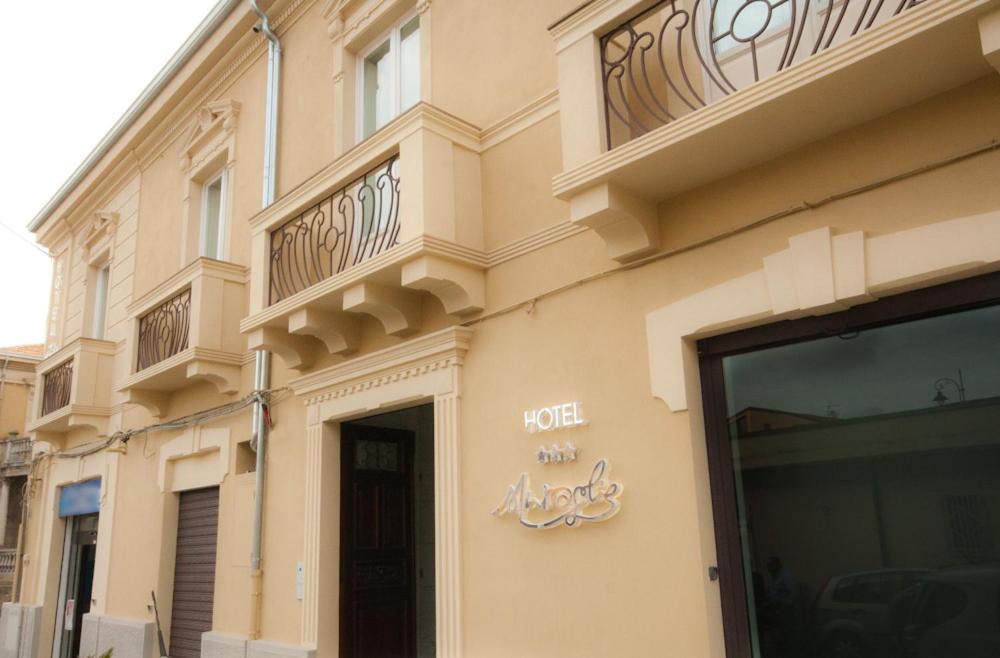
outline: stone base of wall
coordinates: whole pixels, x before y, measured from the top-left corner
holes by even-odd
[[[202,634],[202,658],[316,658],[316,651],[295,645],[289,645],[257,640],[248,640],[244,637],[212,632]]]
[[[33,658],[37,654],[40,633],[42,610],[41,606],[12,603],[3,603],[0,613],[0,658]]]
[[[82,621],[80,651],[81,658],[97,657],[109,649],[113,649],[113,658],[158,658],[159,653],[154,622],[109,617],[90,614],[85,614]]]

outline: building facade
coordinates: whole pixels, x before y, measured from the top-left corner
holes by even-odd
[[[19,542],[23,540],[19,534],[23,511],[23,495],[31,465],[32,443],[25,430],[30,415],[35,393],[36,366],[42,359],[44,345],[0,346],[0,429],[6,434],[0,441],[0,601],[11,602],[20,570],[15,568]]]
[[[995,0],[712,2],[612,0],[278,0],[254,5],[222,1],[117,126],[30,225],[54,259],[46,355],[39,365],[29,431],[37,442],[28,485],[19,600],[2,608],[0,652],[21,658],[196,656],[671,656],[739,658],[826,655],[995,656],[1000,646],[1000,447],[996,433],[1000,394],[1000,152],[1000,5]]]

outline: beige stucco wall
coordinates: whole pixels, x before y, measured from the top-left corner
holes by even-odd
[[[8,362],[2,376],[2,388],[0,388],[0,432],[4,435],[14,432],[19,436],[24,436],[25,428],[30,406],[33,400],[35,379],[34,374],[34,364],[30,362]]]
[[[597,233],[579,230],[493,263],[487,270],[484,319],[466,321],[475,334],[463,368],[458,518],[461,524],[461,632],[466,657],[653,655],[668,645],[673,655],[695,658],[724,655],[718,587],[706,574],[716,560],[700,404],[693,398],[688,411],[673,412],[651,394],[645,317],[650,312],[761,267],[761,259],[786,247],[789,237],[820,227],[880,235],[1000,208],[1000,153],[978,155],[694,248],[688,246],[738,229],[803,200],[814,201],[955,156],[995,139],[1000,103],[1000,79],[992,75],[733,176],[681,194],[657,206],[662,249],[676,255],[600,277],[616,267]],[[164,447],[188,430],[134,435],[122,453],[102,453],[87,460],[55,460],[37,477],[31,502],[22,602],[53,606],[61,525],[52,515],[58,485],[99,473],[105,484],[95,605],[103,615],[149,621],[149,590],[157,590],[162,623],[169,629],[177,496],[158,481]],[[66,345],[85,331],[86,267],[81,248],[90,214],[102,209],[120,214],[114,246],[108,339],[116,343],[114,382],[127,377],[131,323],[125,308],[190,262],[178,230],[186,181],[179,165],[197,105],[194,93],[179,99],[166,124],[169,139],[141,142],[139,163],[69,214],[71,229],[49,234],[48,249],[66,259],[66,284],[53,303],[61,308],[55,345]],[[433,0],[432,103],[484,130],[556,88],[556,60],[546,26],[578,3],[572,1],[497,3]],[[306,410],[304,400],[284,390],[272,407],[265,500],[262,639],[292,645],[301,643],[303,604],[295,595],[295,565],[305,557]],[[488,255],[564,221],[569,217],[569,205],[552,197],[552,177],[562,170],[560,116],[551,113],[525,123],[480,154],[485,251]],[[332,50],[321,2],[305,2],[281,33],[284,49],[278,196],[296,188],[334,158]],[[237,444],[250,436],[249,409],[203,427],[228,432],[229,450],[222,467],[214,631],[242,636],[250,633],[250,528],[254,477],[236,472]],[[522,471],[538,483],[583,483],[598,458],[610,460],[612,478],[624,484],[622,512],[607,523],[535,533],[490,513]],[[260,208],[265,58],[259,47],[209,99],[239,102],[231,186],[230,261],[251,267],[249,220]],[[582,400],[589,426],[546,436],[546,443],[570,439],[582,450],[578,463],[543,467],[533,460],[540,439],[521,430],[522,410],[570,400]],[[363,315],[358,354],[346,357],[322,353],[310,369],[297,373],[275,357],[272,387],[455,324],[435,297],[423,293],[420,331],[407,339],[387,336],[378,320]],[[170,394],[167,419],[236,400],[251,391],[252,360],[245,354],[239,393],[225,395],[206,382],[193,382]],[[156,419],[115,392],[108,431],[144,427]],[[68,432],[59,448],[78,447],[99,437],[93,429]],[[207,479],[221,464],[208,457],[188,464]],[[51,647],[52,619],[48,619],[38,656]],[[324,590],[319,611],[326,633],[339,622],[324,615]],[[204,79],[222,76],[221,64]]]

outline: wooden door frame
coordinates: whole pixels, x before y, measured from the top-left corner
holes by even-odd
[[[751,658],[750,633],[743,565],[732,457],[730,449],[722,362],[724,357],[785,345],[849,333],[987,306],[1000,304],[1000,272],[899,294],[830,314],[778,322],[700,340],[697,344],[706,437],[708,465],[719,576],[724,639],[727,658]]]

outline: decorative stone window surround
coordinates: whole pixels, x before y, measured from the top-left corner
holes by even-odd
[[[86,262],[92,266],[104,261],[110,261],[113,256],[114,240],[119,218],[119,213],[102,211],[95,214],[83,238],[83,246]]]
[[[165,415],[171,391],[181,388],[192,380],[205,380],[214,384],[220,393],[236,393],[239,389],[244,350],[243,340],[238,331],[239,321],[244,309],[247,269],[242,266],[206,258],[199,258],[127,307],[132,326],[126,352],[129,374],[116,388],[126,394],[126,401],[144,407],[157,418]],[[144,314],[189,288],[191,292],[187,348],[137,372],[139,322]]]
[[[193,124],[189,129],[181,153],[180,167],[185,179],[182,206],[181,238],[182,242],[180,266],[184,266],[200,255],[203,186],[221,173],[227,179],[222,188],[232,190],[232,180],[236,159],[236,130],[241,103],[224,99],[207,104],[199,110]],[[220,219],[226,229],[221,247],[222,260],[229,260],[232,223],[232,204],[229,198],[222,198],[222,212]]]
[[[688,410],[692,400],[701,400],[696,342],[700,339],[740,329],[811,315],[822,315],[887,296],[1000,269],[1000,210],[941,222],[870,238],[860,231],[837,235],[829,226],[790,237],[788,249],[766,256],[760,269],[705,290],[651,312],[646,317],[650,377],[653,396],[662,399],[674,413]],[[693,425],[694,432],[703,436],[703,428]]]
[[[327,24],[328,32],[332,45],[334,110],[333,124],[336,128],[334,139],[334,156],[338,157],[359,143],[359,135],[357,111],[358,105],[357,55],[398,20],[415,9],[420,18],[420,101],[432,103],[431,66],[431,38],[432,0],[326,0],[321,13]]]
[[[949,220],[875,237],[866,237],[862,231],[838,234],[828,226],[790,237],[788,249],[764,257],[761,269],[739,276],[646,314],[648,361],[652,396],[665,402],[672,413],[687,411],[691,444],[699,486],[695,491],[703,521],[700,525],[705,570],[717,563],[709,483],[697,340],[704,338],[787,319],[831,313],[880,298],[1000,269],[1000,211]],[[712,625],[721,628],[721,609],[717,589],[706,610]]]
[[[595,230],[607,244],[609,257],[624,263],[660,248],[657,204],[682,192],[774,158],[792,150],[987,74],[991,65],[1000,67],[1000,12],[989,13],[991,0],[961,0],[924,4],[757,83],[610,151],[606,150],[600,36],[655,3],[651,0],[594,0],[551,27],[557,55],[564,171],[553,178],[553,195],[570,203],[571,221]],[[967,32],[978,29],[982,50],[954,45],[968,43]]]
[[[175,492],[221,485],[229,471],[230,437],[230,430],[225,428],[208,428],[195,426],[163,445],[159,450],[159,460],[157,480],[161,492]]]
[[[461,401],[461,370],[473,333],[469,328],[452,327],[316,372],[288,383],[296,395],[305,398],[307,418],[305,492],[305,597],[302,611],[301,644],[320,653],[336,653],[339,615],[336,595],[339,579],[339,507],[329,504],[330,497],[339,497],[339,422],[431,401],[434,406],[435,518],[437,657],[456,658],[462,656],[460,514],[458,503],[460,489]]]
[[[83,317],[83,332],[90,335],[90,330],[94,325],[94,314],[96,310],[97,274],[102,268],[111,266],[114,254],[115,235],[119,218],[119,213],[102,211],[95,214],[83,238],[83,258],[87,265],[86,292],[86,305]],[[106,288],[105,295],[110,297],[111,279],[105,282]],[[107,296],[103,312],[107,315],[108,311]]]

